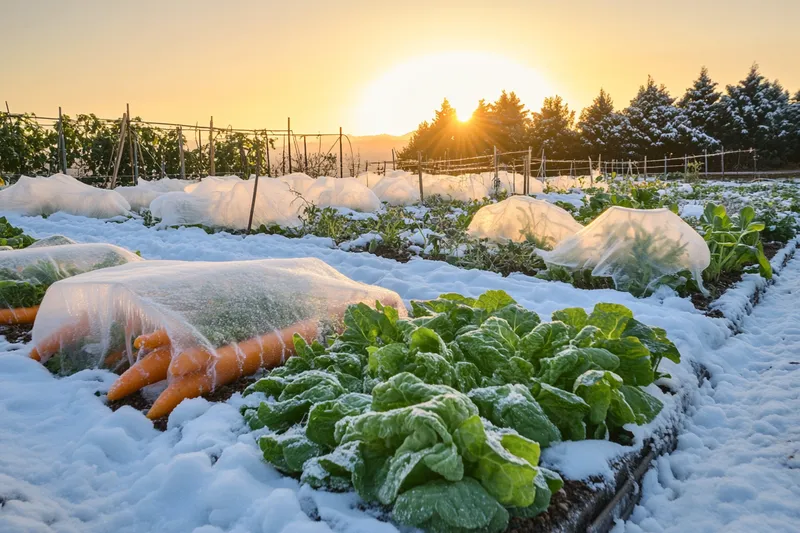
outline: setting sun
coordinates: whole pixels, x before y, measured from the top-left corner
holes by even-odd
[[[470,51],[457,51],[421,56],[395,66],[371,82],[364,88],[357,111],[356,131],[363,134],[384,133],[402,134],[413,130],[423,120],[430,119],[432,111],[440,106],[443,98],[447,98],[457,112],[460,121],[469,121],[481,98],[489,100],[497,98],[503,89],[516,92],[522,100],[532,106],[540,105],[544,97],[553,93],[553,88],[542,74],[509,58],[489,53]]]

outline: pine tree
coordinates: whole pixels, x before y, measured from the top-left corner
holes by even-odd
[[[745,78],[736,85],[728,85],[725,94],[721,99],[724,145],[728,147],[743,149],[754,148],[758,151],[759,159],[768,166],[778,165],[784,160],[790,147],[792,126],[789,119],[790,115],[789,95],[777,81],[771,82],[759,73],[758,65],[754,64]]]
[[[680,109],[673,105],[674,100],[663,85],[657,86],[652,77],[648,76],[647,84],[640,87],[639,91],[624,112],[630,122],[624,134],[630,144],[628,156],[639,158],[646,156],[659,157],[683,151],[685,141],[690,134],[692,129],[685,114]]]
[[[721,95],[716,88],[718,84],[711,79],[705,66],[701,68],[700,74],[678,103],[678,107],[682,109],[692,129],[688,141],[691,148],[707,149],[718,148],[720,144],[719,140],[720,110],[719,102]]]
[[[456,115],[456,111],[445,97],[439,110],[435,112],[434,120],[430,124],[426,121],[421,123],[410,139],[408,146],[401,151],[399,155],[401,159],[416,159],[418,152],[422,152],[424,157],[437,159],[451,156],[459,152],[459,146],[462,142],[460,123]]]
[[[570,110],[568,106],[559,96],[545,98],[541,111],[533,114],[530,132],[530,145],[534,148],[534,152],[538,154],[543,150],[548,158],[561,159],[573,156],[577,147],[578,136],[574,128],[575,112]]]
[[[521,102],[518,97],[513,91],[509,93],[503,90],[500,96],[491,106],[491,125],[490,132],[493,143],[500,151],[518,151],[527,148],[526,139],[530,122],[529,112]]]
[[[581,156],[590,156],[596,160],[600,156],[610,159],[622,157],[624,139],[623,134],[627,128],[627,117],[615,112],[613,102],[609,94],[602,89],[591,105],[582,111],[577,126],[580,134]]]
[[[792,147],[787,155],[789,160],[795,163],[800,163],[800,90],[798,90],[793,97],[790,103],[788,114],[788,119],[792,133],[789,137],[789,146]]]

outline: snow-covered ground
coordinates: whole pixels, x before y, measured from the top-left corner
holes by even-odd
[[[751,315],[744,320],[741,333],[703,359],[712,376],[694,394],[693,403],[676,451],[658,459],[656,465],[644,478],[642,500],[627,523],[618,524],[614,533],[669,532],[800,532],[800,305],[800,258],[794,258]]]
[[[112,413],[95,394],[107,390],[114,375],[104,371],[86,371],[59,380],[26,356],[30,347],[10,344],[0,338],[0,532],[192,532],[196,533],[310,531],[370,532],[395,531],[394,527],[355,507],[356,496],[313,491],[280,474],[262,461],[260,452],[237,410],[244,400],[237,394],[226,403],[211,403],[199,398],[182,403],[172,414],[167,432],[157,432],[142,414],[128,407]],[[522,304],[546,317],[554,310],[570,306],[589,308],[601,301],[621,303],[631,308],[640,321],[665,328],[686,360],[679,367],[667,362],[662,369],[672,374],[678,387],[691,388],[697,384],[689,363],[693,360],[712,365],[718,390],[731,373],[728,397],[756,393],[737,372],[751,363],[741,357],[759,353],[732,339],[726,320],[702,316],[689,301],[664,292],[643,300],[614,290],[584,291],[565,284],[516,275],[505,278],[490,272],[460,269],[445,263],[416,259],[406,263],[333,249],[330,240],[319,238],[289,239],[279,236],[259,235],[244,237],[220,233],[209,235],[197,228],[156,231],[133,219],[119,224],[55,213],[48,218],[11,216],[9,221],[37,238],[60,233],[81,242],[108,242],[141,252],[145,258],[218,261],[272,257],[318,257],[352,279],[393,289],[407,300],[431,298],[448,291],[476,296],[489,289],[504,289]],[[610,442],[584,453],[587,443],[564,443],[550,449],[543,459],[583,477],[608,471],[607,459],[626,450]],[[764,413],[745,413],[751,423],[768,421],[779,438],[791,438],[792,426],[780,429],[780,410],[786,406],[764,402]],[[761,338],[763,350],[773,350],[782,341],[778,331]],[[763,483],[752,490],[768,499],[779,492]],[[770,327],[792,327],[791,322],[774,316]],[[789,274],[779,283],[780,291],[791,285]],[[636,527],[650,532],[644,514]],[[794,260],[791,280],[800,278]],[[783,499],[784,506],[796,503],[797,485],[794,499]],[[665,396],[668,414],[675,401]],[[763,313],[776,306],[766,301]],[[791,394],[787,381],[782,391]],[[700,394],[697,405],[705,405]]]

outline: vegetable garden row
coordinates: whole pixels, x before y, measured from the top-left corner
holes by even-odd
[[[385,519],[430,531],[503,531],[512,518],[526,520],[545,512],[563,483],[559,473],[539,465],[541,451],[559,442],[589,439],[633,443],[633,426],[653,424],[670,394],[662,364],[679,364],[681,355],[664,330],[641,323],[625,305],[602,303],[589,310],[567,306],[545,321],[501,291],[489,291],[476,299],[449,293],[432,300],[412,301],[409,313],[398,293],[353,281],[315,258],[217,262],[147,260],[117,246],[32,239],[0,218],[3,244],[13,249],[0,252],[0,323],[33,323],[31,355],[59,376],[97,367],[119,373],[106,398],[116,402],[148,388],[159,391],[146,416],[156,420],[169,414],[182,400],[205,394],[259,372],[269,371],[244,391],[247,401],[242,413],[269,464],[318,490],[353,491]],[[407,260],[412,255],[509,274],[518,270],[585,288],[613,286],[641,297],[672,291],[713,296],[747,270],[772,275],[762,240],[787,242],[795,236],[798,194],[793,183],[748,186],[613,182],[585,190],[543,191],[535,197],[454,198],[480,181],[478,177],[437,180],[458,193],[427,196],[424,204],[354,208],[371,188],[357,179],[308,182],[301,175],[287,180],[261,180],[255,195],[250,180],[209,178],[180,190],[174,183],[146,184],[136,214],[122,193],[93,189],[91,201],[66,176],[20,182],[31,195],[24,215],[49,215],[65,205],[74,214],[91,214],[118,223],[149,224],[165,230],[181,225],[201,225],[208,231],[241,231],[242,208],[253,199],[260,233],[330,237],[332,246]],[[0,191],[0,205],[20,205],[19,184]],[[269,212],[284,198],[282,216],[292,223],[276,224]],[[97,212],[97,205],[126,205],[121,213]]]

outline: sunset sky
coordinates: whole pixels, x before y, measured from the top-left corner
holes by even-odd
[[[106,118],[120,116],[127,101],[134,114],[156,121],[207,122],[211,114],[219,126],[282,128],[290,115],[295,132],[337,131],[340,125],[353,134],[406,133],[431,116],[443,97],[448,97],[462,116],[468,116],[480,97],[495,99],[502,88],[516,91],[529,108],[538,110],[544,96],[559,94],[578,112],[604,87],[622,108],[650,73],[676,96],[682,93],[705,64],[720,85],[740,81],[755,60],[767,77],[778,80],[793,93],[800,88],[799,35],[800,1],[640,1],[460,1],[410,0],[387,3],[377,1],[153,0],[4,0],[0,9],[0,106],[6,99],[12,111],[55,115],[60,104],[68,115],[91,111]]]

